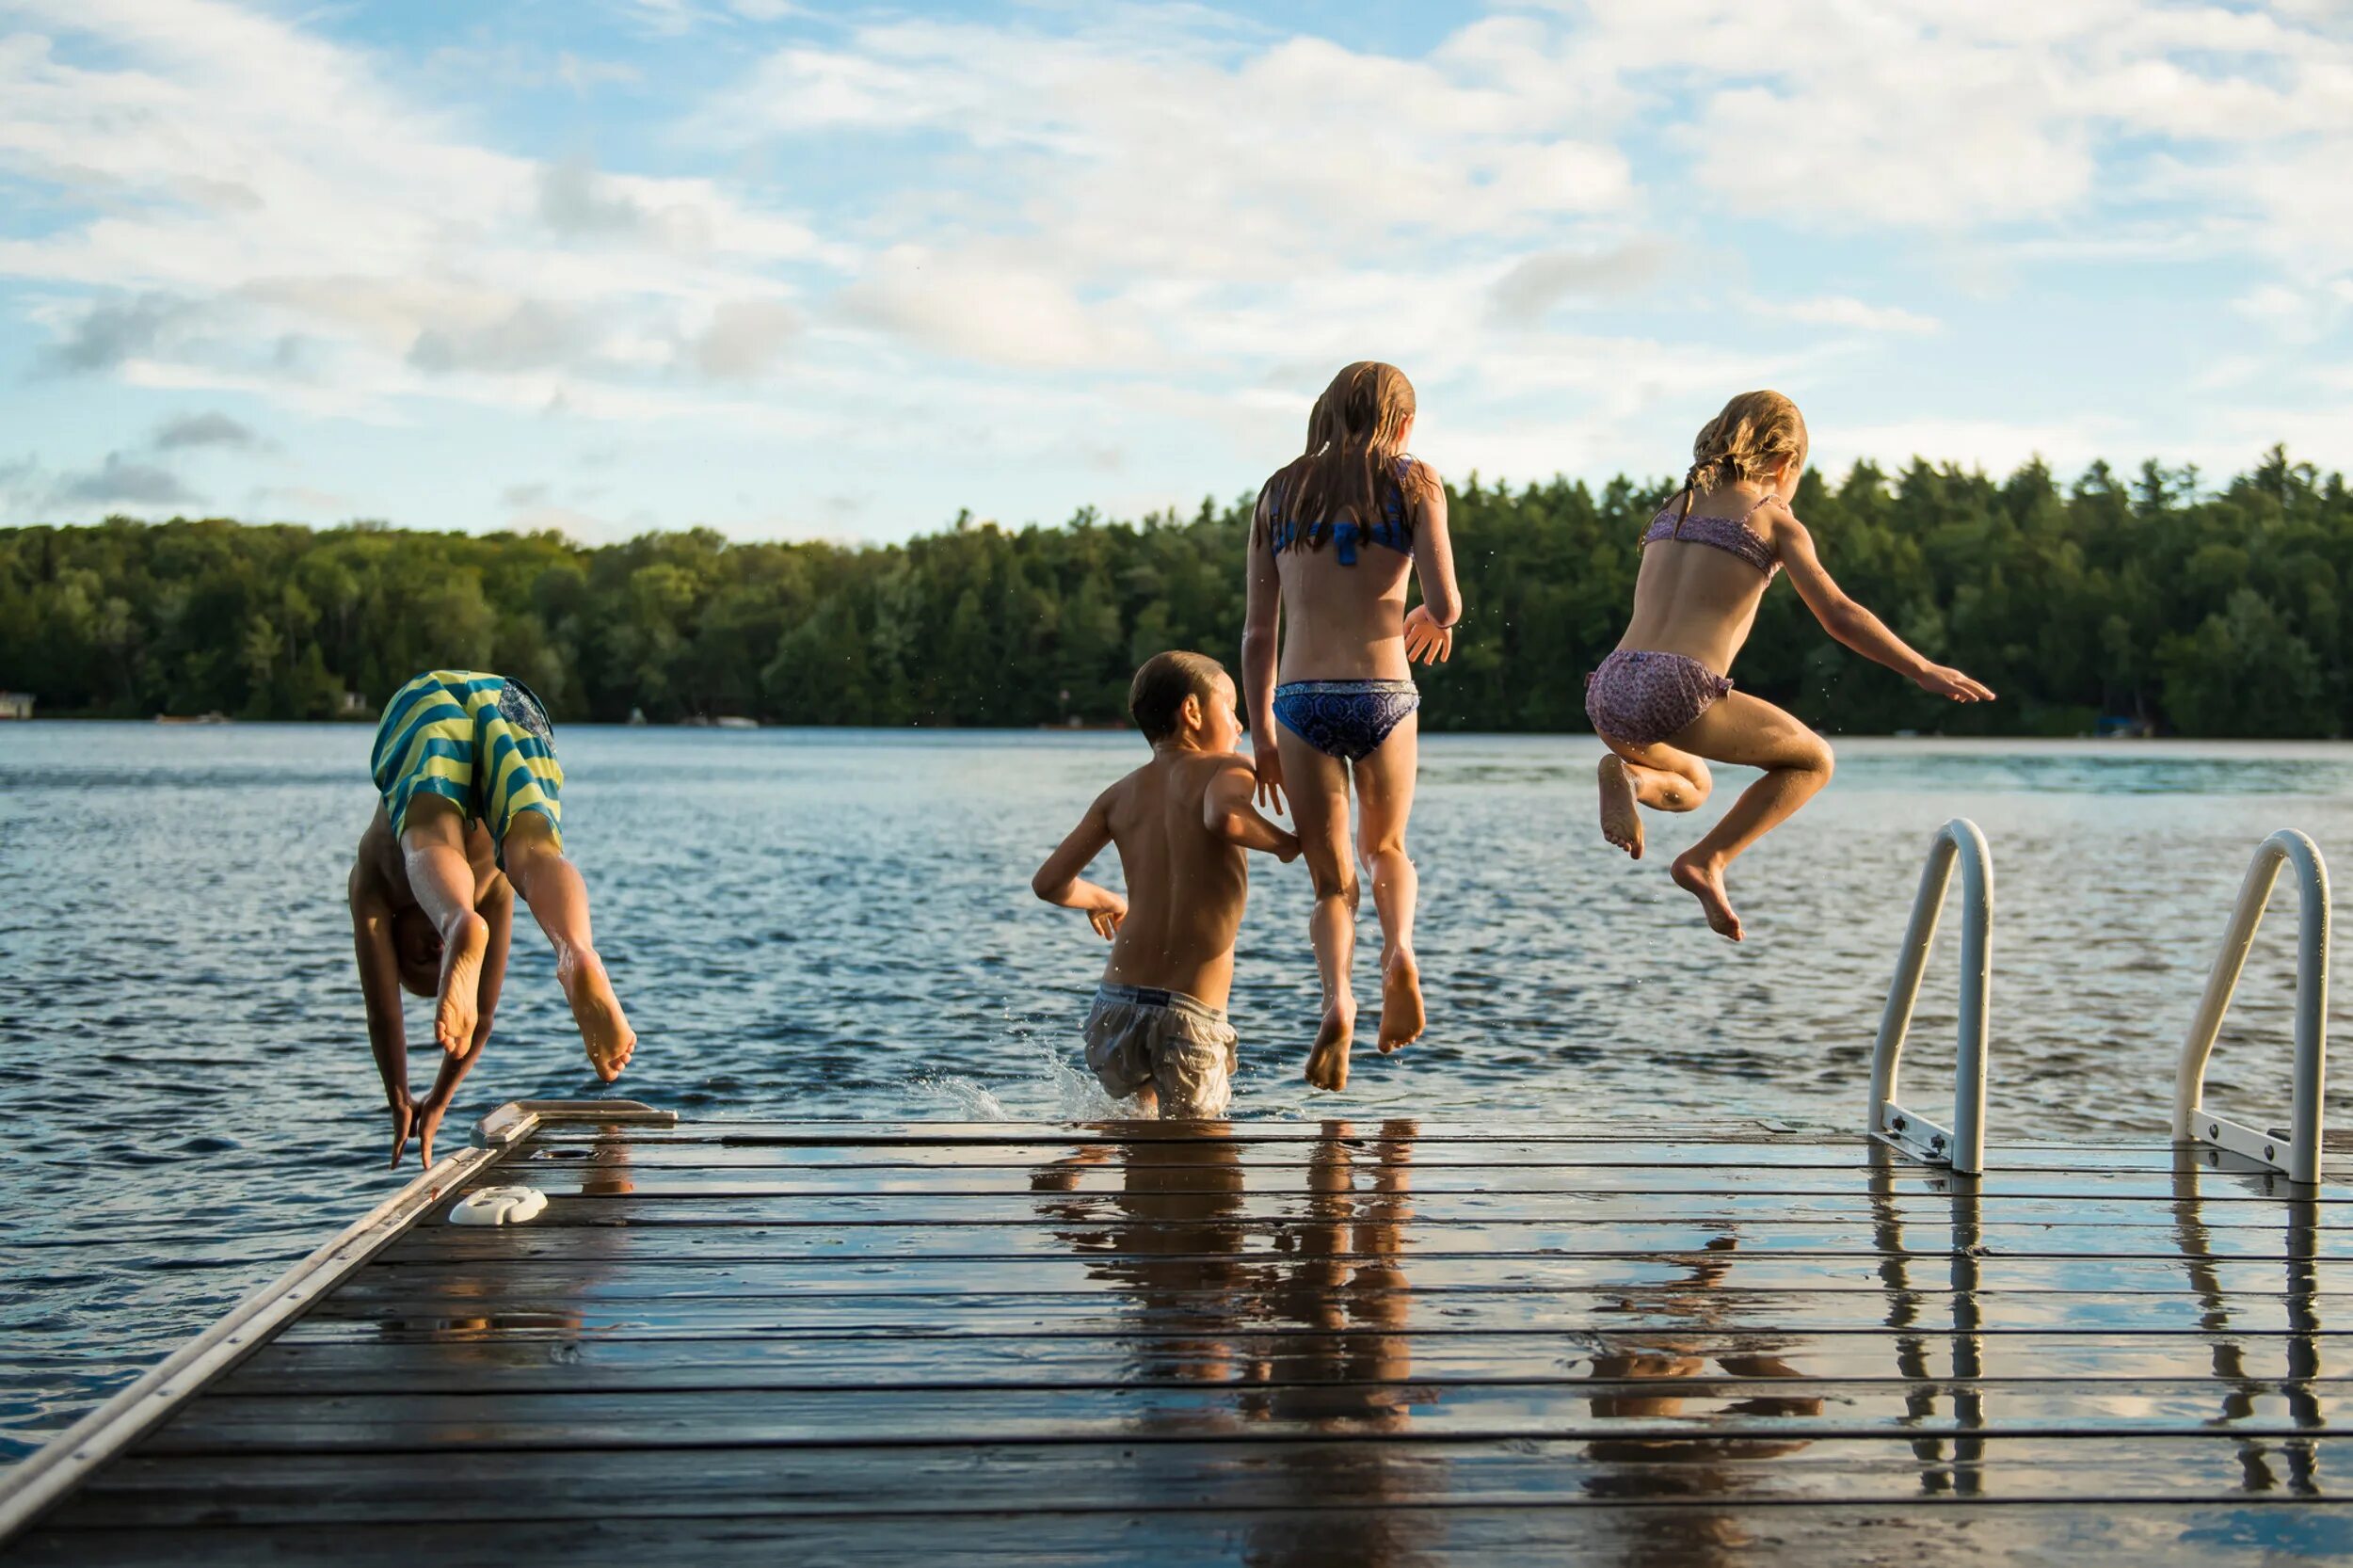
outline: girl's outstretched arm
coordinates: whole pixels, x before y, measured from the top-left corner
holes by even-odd
[[[1266,532],[1269,527],[1267,493],[1263,488],[1253,515],[1246,567],[1245,621],[1241,648],[1241,691],[1244,721],[1253,744],[1257,803],[1279,811],[1285,809],[1282,776],[1273,713],[1273,688],[1276,682],[1281,600],[1279,571]]]
[[[1993,700],[1994,692],[1959,670],[1929,662],[1885,627],[1874,614],[1844,594],[1819,560],[1807,530],[1786,507],[1775,506],[1770,523],[1776,551],[1801,600],[1828,633],[1842,645],[1911,679],[1924,690],[1961,702]]]
[[[1404,638],[1408,659],[1433,664],[1450,656],[1454,627],[1464,611],[1451,552],[1446,492],[1441,479],[1425,465],[1420,465],[1430,488],[1417,506],[1414,533],[1414,565],[1422,601],[1405,616]]]
[[[1084,912],[1096,932],[1108,940],[1115,935],[1128,908],[1122,895],[1083,879],[1081,873],[1112,839],[1105,797],[1097,797],[1080,823],[1048,858],[1032,878],[1032,890],[1042,901]]]

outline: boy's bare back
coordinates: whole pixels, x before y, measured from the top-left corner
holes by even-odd
[[[1248,760],[1234,753],[1194,753],[1165,750],[1107,790],[1096,804],[1120,860],[1128,901],[1104,973],[1107,982],[1183,991],[1214,1006],[1224,1006],[1230,989],[1234,949],[1248,889],[1247,850],[1212,826],[1211,794],[1234,792],[1246,801],[1255,777]]]

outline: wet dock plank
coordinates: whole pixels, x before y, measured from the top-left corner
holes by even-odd
[[[2329,1482],[2333,1404],[2352,1376],[2324,1326],[2353,1291],[2353,1199],[2180,1160],[2162,1143],[1999,1147],[1977,1181],[1905,1163],[1861,1140],[1746,1122],[1593,1138],[1398,1121],[1201,1127],[818,1123],[543,1128],[462,1187],[530,1182],[552,1199],[530,1225],[487,1230],[446,1224],[453,1192],[6,1548],[24,1562],[901,1561],[924,1558],[1034,1562],[1733,1561],[1762,1552],[1842,1561],[2315,1560],[2353,1550],[2353,1501]]]

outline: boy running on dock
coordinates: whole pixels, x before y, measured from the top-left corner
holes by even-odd
[[[1807,464],[1809,436],[1797,406],[1781,393],[1762,390],[1735,396],[1697,435],[1685,486],[1652,520],[1642,536],[1631,619],[1618,648],[1587,679],[1587,713],[1610,753],[1598,766],[1603,837],[1638,860],[1645,850],[1639,807],[1686,813],[1705,803],[1712,790],[1711,760],[1764,770],[1709,832],[1673,862],[1671,877],[1698,900],[1710,929],[1737,943],[1744,935],[1723,882],[1730,863],[1818,792],[1833,774],[1832,749],[1803,722],[1759,697],[1736,691],[1729,674],[1771,581],[1785,566],[1801,600],[1833,638],[1940,697],[1961,703],[1993,700],[1994,692],[1966,674],[1924,658],[1838,588],[1791,506]]]
[[[1045,902],[1080,910],[1112,946],[1084,1032],[1086,1061],[1110,1094],[1166,1118],[1219,1117],[1229,1105],[1238,1038],[1225,1013],[1232,978],[1236,939],[1248,894],[1247,850],[1268,852],[1287,863],[1301,853],[1297,837],[1259,815],[1251,801],[1257,778],[1250,761],[1233,751],[1241,735],[1235,684],[1218,662],[1198,653],[1173,651],[1158,654],[1140,667],[1130,687],[1129,712],[1152,748],[1152,760],[1106,790],[1038,871],[1032,888]],[[1108,843],[1117,848],[1128,897],[1083,879],[1081,873]]]
[[[514,894],[520,890],[556,952],[557,973],[595,1072],[611,1082],[628,1063],[636,1042],[592,941],[585,885],[561,850],[560,792],[563,776],[543,705],[522,682],[492,674],[442,670],[418,676],[392,696],[378,722],[371,769],[381,800],[360,841],[347,884],[359,973],[373,1049],[392,1112],[393,1166],[413,1134],[428,1167],[437,1126],[489,1035],[508,954]],[[420,1103],[409,1084],[401,988],[435,999],[433,1035],[444,1053],[433,1087]]]

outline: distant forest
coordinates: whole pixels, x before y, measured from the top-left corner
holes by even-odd
[[[514,673],[537,690],[559,720],[738,714],[785,724],[1020,726],[1120,721],[1128,674],[1150,652],[1183,646],[1234,662],[1241,619],[1248,498],[1128,523],[1083,511],[1063,526],[1009,528],[970,519],[899,546],[733,542],[701,529],[587,549],[554,534],[469,536],[360,524],[324,530],[211,520],[0,530],[0,687],[35,695],[42,714],[327,717],[374,709],[417,670],[464,666]],[[2254,470],[2210,492],[2194,472],[2147,464],[2129,480],[2099,463],[2069,484],[2034,463],[2005,479],[1917,462],[1895,476],[1862,463],[1834,484],[1809,473],[1797,504],[1838,581],[1923,651],[1990,681],[2003,700],[1976,710],[1941,704],[1827,640],[1785,584],[1770,592],[1736,674],[1742,685],[1831,731],[2078,734],[2111,715],[2193,736],[2329,737],[2353,727],[2353,639],[2340,604],[2353,564],[2353,504],[2344,481],[2274,451]],[[1670,487],[1621,478],[1597,490],[1564,479],[1514,490],[1469,484],[1451,492],[1454,538],[1468,607],[1452,664],[1422,675],[1425,726],[1452,730],[1583,730],[1582,680],[1624,629],[1641,528]]]

